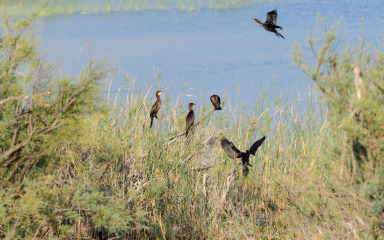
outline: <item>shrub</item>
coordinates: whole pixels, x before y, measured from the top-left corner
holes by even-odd
[[[1,182],[0,197],[0,238],[15,239],[57,237],[62,238],[86,232],[93,236],[98,235],[98,229],[106,229],[110,234],[130,229],[135,218],[143,216],[140,211],[130,209],[115,196],[111,196],[108,191],[83,180],[93,177],[91,172],[74,172],[72,163],[68,162],[65,146],[79,144],[79,141],[89,134],[87,118],[95,112],[102,114],[105,108],[99,101],[99,89],[98,84],[110,71],[105,63],[91,59],[88,65],[80,75],[72,78],[55,76],[55,71],[39,56],[33,34],[30,29],[32,19],[10,19],[4,14],[1,24],[0,61],[0,177]]]
[[[308,43],[312,54],[307,58],[299,46],[294,46],[293,55],[294,61],[312,81],[314,81],[320,92],[327,108],[330,125],[329,134],[334,136],[329,148],[325,150],[319,165],[323,170],[323,175],[317,179],[318,189],[326,194],[326,201],[322,201],[321,209],[311,209],[320,212],[322,223],[328,222],[327,229],[337,230],[340,226],[344,233],[360,238],[370,236],[376,238],[384,234],[384,167],[383,163],[384,151],[384,60],[383,51],[365,47],[363,34],[360,43],[355,47],[349,47],[345,41],[342,45],[337,37],[337,29],[333,27],[330,31],[326,29],[324,38],[310,37]],[[328,201],[332,201],[335,206],[326,210],[330,205]],[[342,50],[337,49],[342,46]]]

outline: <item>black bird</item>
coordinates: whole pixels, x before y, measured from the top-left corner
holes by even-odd
[[[160,95],[164,92],[160,91],[157,91],[156,94],[157,101],[154,104],[151,109],[150,114],[151,120],[150,127],[152,127],[153,122],[153,118],[157,117],[158,119],[157,114],[160,109],[161,105],[161,100]]]
[[[256,22],[266,30],[272,32],[273,32],[279,37],[283,37],[281,38],[285,39],[283,35],[282,35],[276,31],[276,28],[280,28],[282,30],[284,29],[280,26],[276,25],[277,21],[277,15],[278,17],[277,11],[276,9],[267,13],[267,18],[265,22],[263,23],[262,23],[257,19],[252,19],[252,21]]]
[[[216,111],[217,110],[222,110],[221,106],[219,105],[221,104],[220,101],[220,97],[217,95],[212,95],[210,98],[211,101]]]
[[[233,159],[234,163],[234,166],[233,173],[235,169],[235,158],[240,158],[242,159],[243,169],[244,176],[247,176],[249,171],[248,166],[252,166],[249,162],[249,158],[250,154],[255,155],[255,154],[257,150],[262,144],[265,140],[266,137],[264,136],[253,144],[249,150],[246,150],[246,152],[242,152],[236,148],[236,146],[231,142],[225,138],[225,137],[221,139],[221,145],[223,149],[228,156]]]
[[[252,166],[249,162],[249,158],[250,154],[255,155],[255,154],[257,150],[262,144],[265,141],[266,137],[264,136],[258,140],[253,144],[249,150],[245,150],[247,151],[240,157],[242,157],[242,161],[243,165],[248,165],[252,167]]]
[[[193,109],[193,107],[196,105],[193,103],[189,103],[189,112],[186,118],[186,137],[188,134],[188,132],[190,128],[194,123],[195,115]]]
[[[238,150],[234,144],[224,137],[221,140],[221,146],[226,154],[233,160],[233,167],[232,174],[236,173],[235,172],[235,158],[239,158],[245,153],[242,153],[239,149]]]

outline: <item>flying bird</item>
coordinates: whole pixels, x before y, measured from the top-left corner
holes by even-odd
[[[193,107],[196,105],[193,103],[189,103],[189,112],[186,118],[186,135],[185,133],[186,137],[187,137],[189,130],[194,123],[195,115],[193,109]]]
[[[158,111],[160,110],[161,104],[161,100],[160,95],[164,92],[160,91],[157,91],[156,94],[157,101],[154,104],[151,109],[150,114],[151,120],[150,127],[152,127],[153,121],[154,118],[158,118],[157,115]]]
[[[221,146],[226,154],[234,161],[234,167],[233,172],[235,172],[235,158],[241,158],[242,160],[243,168],[243,172],[244,176],[247,176],[249,171],[248,166],[252,166],[249,161],[249,157],[251,154],[254,155],[259,147],[260,147],[267,137],[263,136],[262,138],[258,140],[252,145],[250,149],[245,152],[241,152],[234,144],[227,139],[225,137],[221,139]]]
[[[257,19],[252,19],[252,21],[256,22],[266,30],[272,32],[273,32],[279,37],[283,37],[281,38],[285,39],[283,35],[282,35],[276,31],[276,28],[280,28],[282,30],[284,29],[280,26],[276,25],[277,23],[277,18],[278,14],[276,9],[267,13],[267,18],[265,22],[263,23],[262,23]]]
[[[220,101],[220,97],[217,95],[212,95],[210,98],[211,101],[216,111],[217,110],[222,110],[221,106],[219,105],[221,104]]]

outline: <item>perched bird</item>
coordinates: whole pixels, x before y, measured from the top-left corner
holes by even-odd
[[[217,95],[212,95],[210,98],[211,101],[216,111],[217,110],[222,110],[221,106],[219,105],[221,104],[220,101],[220,97]]]
[[[193,109],[193,107],[196,105],[193,103],[189,103],[189,112],[186,118],[186,137],[188,134],[188,132],[190,128],[194,123],[195,115]]]
[[[158,119],[157,114],[160,109],[161,105],[161,100],[160,95],[164,92],[160,91],[157,91],[156,94],[157,101],[154,104],[151,109],[150,114],[151,120],[150,127],[152,127],[153,122],[153,118],[157,117]]]
[[[283,35],[282,35],[276,31],[276,28],[280,28],[282,30],[284,29],[280,26],[276,25],[277,21],[277,11],[276,9],[267,13],[267,18],[265,22],[263,23],[262,23],[257,19],[252,19],[252,21],[256,22],[266,30],[272,32],[273,32],[279,37],[283,37],[281,38],[285,39]]]
[[[255,155],[255,154],[257,150],[262,144],[265,140],[266,137],[264,136],[253,144],[249,150],[246,150],[246,152],[242,152],[238,149],[236,147],[233,143],[226,139],[225,137],[221,139],[221,146],[226,154],[231,158],[233,159],[234,163],[234,167],[233,172],[235,172],[235,158],[240,158],[242,159],[243,169],[244,176],[247,176],[249,171],[248,166],[252,166],[249,162],[249,158],[250,154]]]

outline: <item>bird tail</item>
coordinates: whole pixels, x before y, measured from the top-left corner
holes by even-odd
[[[153,121],[153,117],[151,117],[150,129],[152,127]]]
[[[186,132],[185,136],[187,137],[188,136],[188,132],[190,131],[186,130]]]
[[[275,34],[279,37],[283,37],[281,38],[285,39],[283,35],[282,35],[276,31]]]
[[[243,176],[246,177],[247,177],[249,173],[249,169],[246,165],[244,166],[243,167]]]
[[[222,109],[219,105],[219,107],[214,110],[222,110]]]

